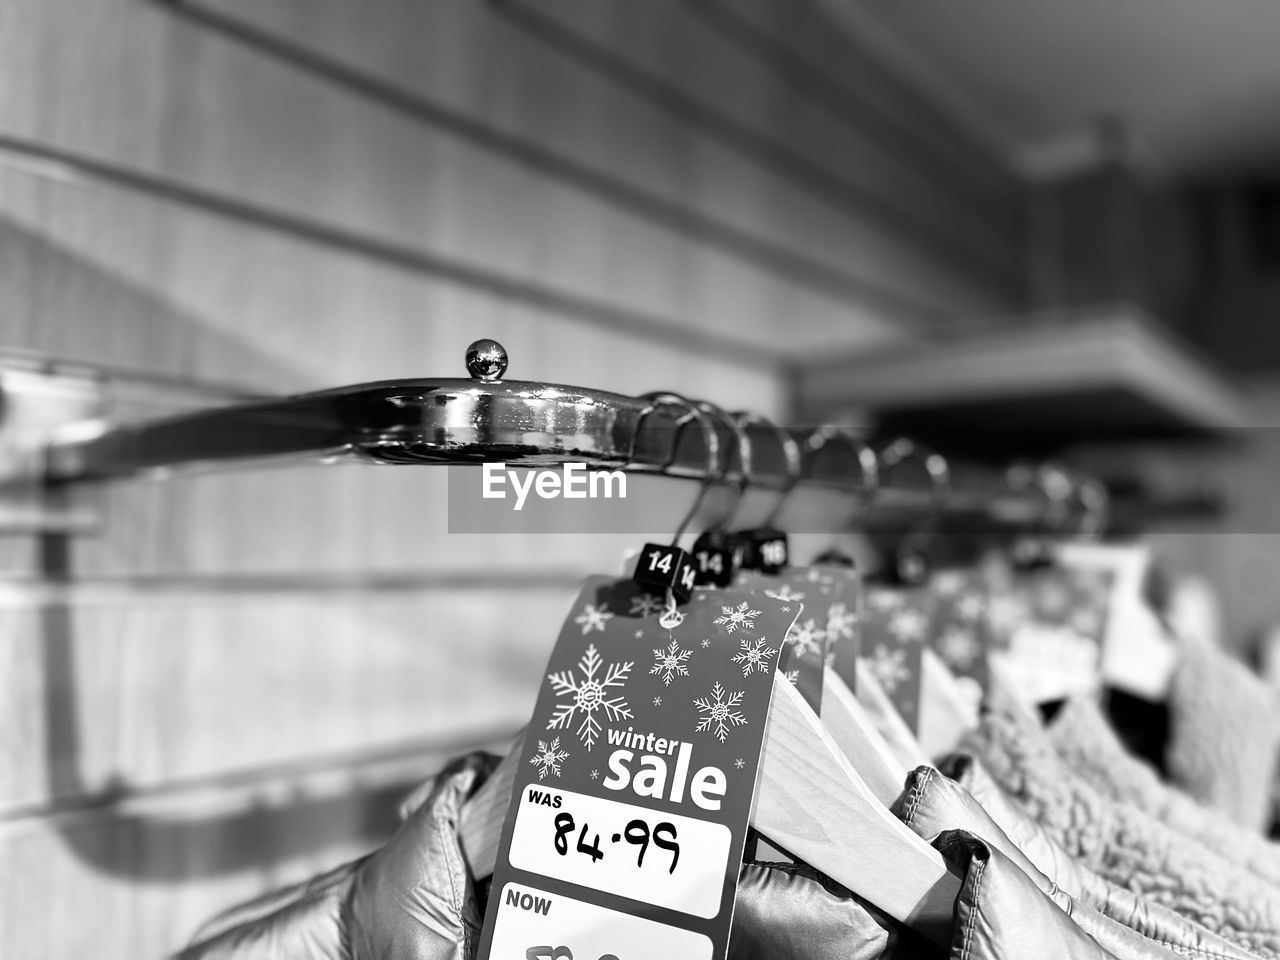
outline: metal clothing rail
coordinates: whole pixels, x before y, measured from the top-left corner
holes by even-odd
[[[593,467],[652,473],[782,491],[804,484],[875,498],[878,511],[904,519],[927,512],[977,516],[1015,526],[1036,526],[1083,488],[1041,483],[1035,471],[1018,473],[947,461],[902,439],[873,455],[862,439],[844,428],[783,429],[756,415],[727,414],[710,404],[666,393],[637,397],[577,387],[502,379],[508,363],[505,350],[493,340],[472,343],[465,360],[470,378],[383,381],[277,399],[236,403],[125,426],[97,419],[54,432],[45,443],[36,469],[47,484],[65,485],[250,461],[308,458],[394,464],[477,464],[494,461],[535,467],[580,462]]]

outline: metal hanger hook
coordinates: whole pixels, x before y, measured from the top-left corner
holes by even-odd
[[[812,431],[805,442],[805,450],[811,462],[830,441],[837,439],[844,441],[857,457],[861,474],[858,486],[851,491],[851,499],[855,502],[850,515],[841,528],[852,525],[853,520],[880,488],[880,461],[875,451],[868,443],[861,439],[853,428],[846,425],[826,424]]]
[[[791,433],[768,418],[751,412],[738,412],[732,415],[734,420],[741,429],[740,442],[746,442],[746,452],[742,459],[744,480],[747,484],[751,483],[751,463],[750,442],[746,431],[752,424],[764,427],[774,434],[784,455],[787,474],[784,484],[780,489],[777,501],[769,514],[762,523],[765,528],[773,525],[792,492],[801,480],[802,461],[799,445]]]
[[[908,460],[915,460],[924,467],[931,481],[931,509],[913,530],[909,531],[897,548],[895,560],[896,572],[901,579],[909,583],[920,583],[928,573],[928,566],[920,545],[927,542],[937,521],[941,519],[951,492],[950,467],[945,457],[918,444],[909,438],[899,437],[880,451],[879,458],[882,476],[889,470]]]
[[[692,505],[679,524],[672,539],[672,545],[677,547],[688,526],[701,508],[708,490],[727,470],[720,452],[719,440],[714,424],[709,421],[700,405],[677,393],[666,391],[642,395],[648,404],[637,421],[636,430],[637,436],[643,418],[661,405],[677,406],[687,412],[677,420],[668,456],[658,471],[663,472],[674,463],[683,431],[689,422],[697,422],[702,432],[706,454],[706,460],[698,493]],[[635,447],[635,435],[633,435],[632,453]]]
[[[1100,537],[1106,530],[1110,514],[1110,497],[1106,486],[1100,481],[1094,478],[1079,476],[1076,485],[1076,496],[1083,508],[1076,529],[1077,534],[1090,538]]]

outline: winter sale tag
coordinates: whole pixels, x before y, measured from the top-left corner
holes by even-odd
[[[979,703],[989,683],[987,652],[991,646],[988,609],[990,600],[988,573],[983,568],[935,570],[928,583],[933,599],[933,608],[927,631],[926,645],[940,656],[975,703]]]
[[[698,588],[688,603],[674,608],[632,580],[589,579],[561,630],[525,739],[499,849],[478,957],[625,960],[655,955],[707,960],[725,956],[774,675],[784,639],[802,607],[746,591]]]
[[[873,584],[868,587],[860,619],[861,633],[860,657],[864,658],[870,674],[880,685],[911,730],[918,731],[923,652],[934,606],[934,597],[928,587]],[[852,677],[854,673],[846,663],[837,660],[836,668],[844,678]]]
[[[739,571],[734,586],[782,602],[785,609],[803,603],[804,615],[798,618],[787,633],[780,659],[779,671],[795,686],[815,713],[820,715],[824,669],[829,659],[832,639],[829,634],[829,621],[832,609],[841,605],[841,581],[848,575],[838,568],[808,567],[787,567],[772,575],[756,571]]]

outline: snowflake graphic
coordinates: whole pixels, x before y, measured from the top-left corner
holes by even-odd
[[[697,698],[693,701],[699,713],[704,714],[699,720],[696,728],[697,732],[711,732],[722,744],[726,740],[730,727],[745,725],[749,722],[739,709],[744,693],[740,691],[730,695],[718,681],[713,686],[711,697]]]
[[[936,593],[941,596],[952,596],[958,594],[964,586],[963,577],[957,572],[939,572],[932,577],[931,586]]]
[[[653,706],[661,706],[662,702],[662,697],[658,696],[653,698]]]
[[[709,638],[705,638],[701,641],[701,645],[704,649],[709,647],[711,642]]]
[[[538,768],[538,775],[540,780],[545,779],[549,773],[558,778],[562,771],[561,764],[570,754],[566,751],[560,749],[560,741],[558,737],[549,744],[541,740],[537,741],[537,753],[529,762]]]
[[[691,655],[691,651],[681,649],[677,641],[673,639],[666,649],[656,648],[653,651],[655,661],[650,671],[650,675],[659,675],[665,685],[669,686],[676,676],[688,676],[689,672],[685,663]]]
[[[973,592],[963,594],[955,605],[955,614],[963,620],[974,621],[981,617],[985,609],[985,600],[981,594]]]
[[[745,762],[743,758],[737,758],[734,762],[735,768],[740,770],[744,768]]]
[[[791,669],[783,672],[783,676],[793,685],[798,685],[799,677],[799,671],[796,669]]]
[[[827,631],[834,643],[846,639],[852,639],[854,635],[854,627],[857,621],[856,612],[852,610],[842,601],[831,605],[828,612]]]
[[[744,677],[749,676],[753,670],[762,673],[767,673],[772,667],[772,656],[777,653],[777,649],[766,646],[763,638],[749,643],[746,639],[740,641],[740,652],[732,658],[732,662],[741,664]]]
[[[817,655],[822,652],[822,645],[827,633],[817,626],[815,619],[811,618],[801,624],[797,622],[788,633],[785,639],[792,644],[794,655],[798,658],[810,655]]]
[[[748,602],[742,602],[736,609],[729,606],[722,606],[722,615],[713,622],[717,625],[723,625],[728,633],[732,633],[740,627],[745,628],[754,628],[754,618],[762,613],[758,610],[750,609]]]
[[[621,693],[634,663],[609,664],[602,680],[598,676],[603,662],[595,645],[589,644],[578,666],[583,674],[581,681],[575,677],[576,669],[549,674],[548,678],[557,697],[569,697],[568,702],[557,703],[546,729],[566,729],[581,714],[581,723],[575,731],[588,750],[592,749],[602,727],[596,713],[602,708],[610,721],[633,718],[631,710]],[[607,696],[612,688],[619,694],[612,697]]]
[[[601,604],[598,608],[591,604],[586,604],[581,615],[574,618],[574,622],[582,626],[582,633],[585,635],[594,629],[603,632],[608,621],[613,618],[614,614],[608,612],[607,604]]]
[[[646,592],[631,599],[629,615],[648,616],[659,613],[664,609],[664,604],[654,596]]]
[[[980,645],[973,631],[954,625],[939,638],[938,648],[947,663],[955,667],[964,668],[972,666],[980,652]]]
[[[906,643],[923,640],[928,626],[928,618],[918,610],[908,608],[896,612],[889,618],[888,629],[899,642]]]
[[[806,594],[802,593],[794,592],[790,584],[784,584],[776,591],[767,590],[763,591],[765,595],[774,599],[786,602],[803,600]]]
[[[590,772],[590,776],[592,780],[598,780],[600,775],[598,769],[594,769]]]
[[[868,596],[868,604],[872,607],[879,610],[889,610],[899,608],[904,601],[900,595],[890,590],[872,590]]]
[[[892,694],[910,675],[905,662],[905,651],[881,645],[876,647],[874,652],[867,662],[874,677],[887,693]]]

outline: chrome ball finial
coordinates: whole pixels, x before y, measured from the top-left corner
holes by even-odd
[[[484,381],[498,381],[507,369],[508,357],[506,350],[495,340],[485,338],[474,341],[466,350],[465,360],[468,371],[472,378]]]

